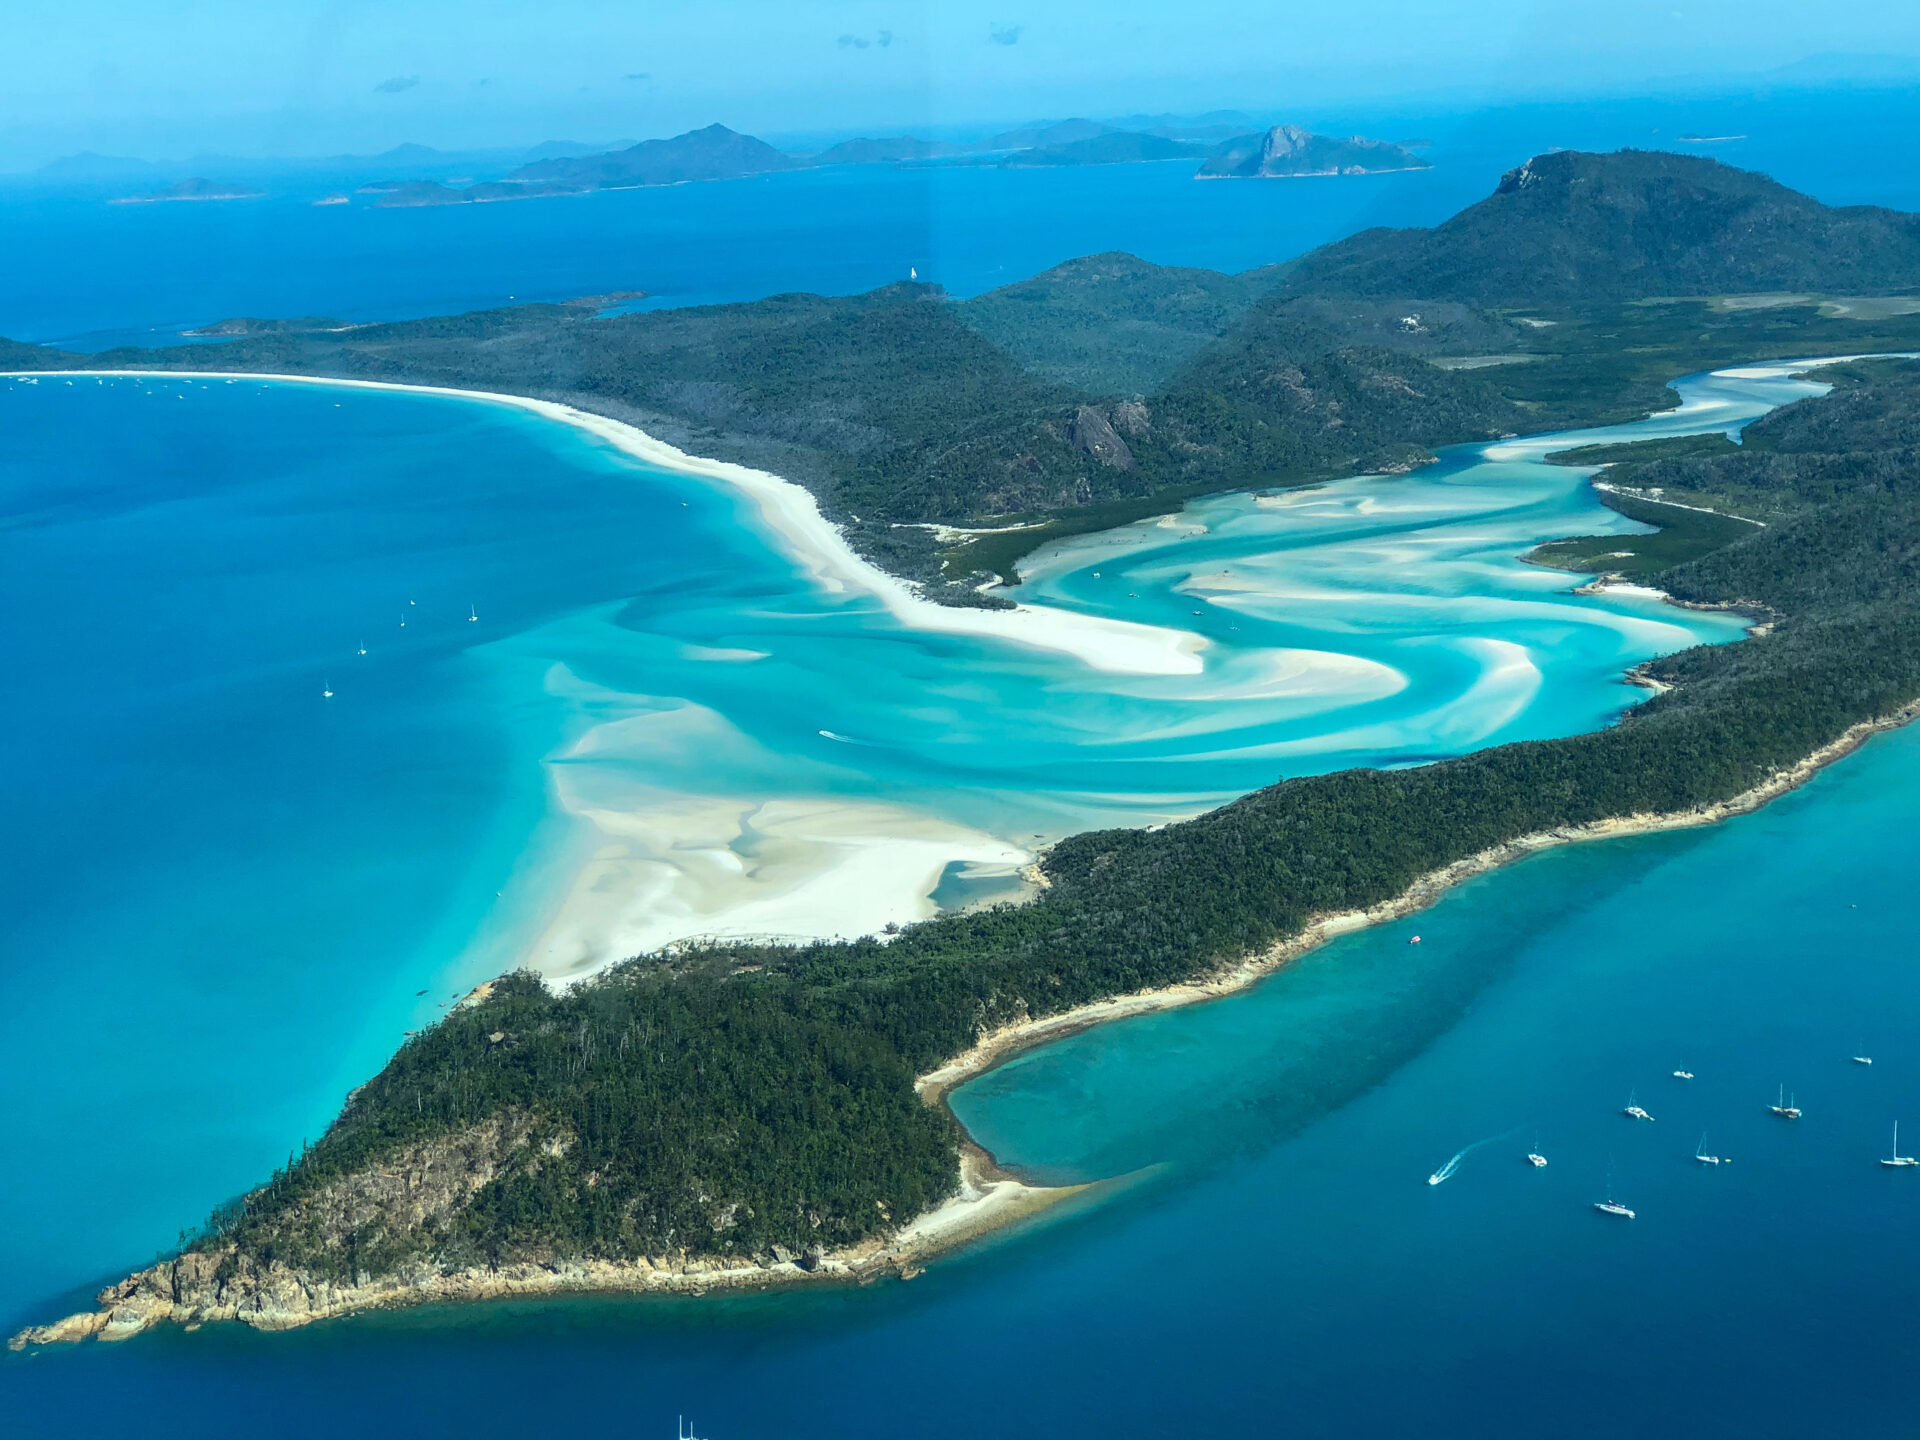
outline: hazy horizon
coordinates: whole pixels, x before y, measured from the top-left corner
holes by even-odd
[[[990,9],[968,0],[947,4],[789,4],[736,0],[720,23],[713,8],[672,0],[639,13],[599,0],[555,0],[532,15],[508,4],[405,0],[380,10],[309,0],[263,9],[222,0],[170,14],[118,0],[79,0],[13,21],[10,102],[0,114],[0,170],[19,173],[84,150],[165,163],[207,153],[274,159],[379,153],[406,142],[451,151],[511,150],[554,140],[599,142],[667,136],[717,122],[790,145],[866,133],[960,134],[1043,118],[1237,110],[1292,118],[1401,106],[1432,111],[1628,94],[1671,95],[1920,79],[1920,11],[1880,4],[1815,15],[1782,0],[1711,4],[1483,1],[1470,25],[1412,0],[1357,0],[1333,12],[1269,8],[1233,0],[1175,14],[1131,0],[1063,0]]]

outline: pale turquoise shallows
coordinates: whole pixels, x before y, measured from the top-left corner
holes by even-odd
[[[1359,763],[1396,764],[1606,723],[1636,698],[1621,673],[1650,655],[1739,635],[1735,618],[1679,611],[1646,594],[1573,595],[1574,578],[1520,563],[1532,544],[1569,533],[1639,529],[1592,501],[1582,472],[1536,463],[1552,441],[1460,450],[1424,472],[1277,495],[1236,495],[1036,556],[1023,601],[1183,631],[1204,641],[1188,674],[1108,673],[1052,649],[917,629],[865,591],[821,592],[733,490],[649,467],[575,430],[496,404],[310,385],[48,378],[0,383],[1,613],[14,684],[1,725],[13,762],[0,786],[9,834],[26,838],[0,884],[7,943],[0,1074],[16,1096],[0,1124],[0,1309],[10,1324],[76,1304],[83,1288],[143,1261],[324,1127],[345,1092],[469,984],[525,957],[566,966],[618,952],[623,936],[835,927],[834,907],[877,876],[903,914],[992,893],[1039,842],[1078,828],[1179,816],[1283,776]],[[1089,1099],[1082,1135],[1033,1140],[1012,1092],[980,1126],[1040,1167],[1103,1175],[1169,1156]],[[1729,428],[1811,387],[1777,377],[1690,379],[1683,411],[1612,435]],[[596,910],[603,866],[647,884]]]

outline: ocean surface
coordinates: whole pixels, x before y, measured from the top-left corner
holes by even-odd
[[[1669,147],[1763,171],[1828,203],[1920,208],[1920,172],[1891,160],[1920,144],[1920,97],[1912,88],[1802,90],[1477,108],[1373,107],[1282,116],[1324,133],[1422,141],[1430,171],[1266,182],[1196,182],[1189,162],[1060,169],[842,167],[741,180],[531,201],[418,209],[377,209],[367,195],[338,206],[313,201],[395,175],[371,162],[216,166],[209,178],[258,186],[263,199],[113,206],[109,200],[156,189],[153,180],[62,186],[19,176],[0,176],[0,336],[96,351],[117,344],[178,343],[179,331],[228,317],[328,316],[356,323],[644,289],[657,305],[746,300],[791,290],[852,294],[907,277],[910,267],[961,297],[1010,283],[1073,257],[1119,249],[1156,261],[1237,271],[1276,262],[1372,225],[1432,225],[1491,192],[1502,172],[1549,148]],[[400,178],[495,178],[465,157]]]
[[[203,1435],[211,1415],[265,1416],[285,1436],[539,1434],[579,1429],[662,1436],[686,1413],[705,1437],[775,1437],[1166,1434],[1786,1437],[1912,1434],[1906,1378],[1920,1331],[1910,1292],[1920,1247],[1913,1172],[1881,1169],[1895,1119],[1920,1126],[1911,837],[1920,812],[1920,733],[1888,734],[1765,811],[1709,830],[1611,841],[1548,853],[1461,887],[1423,916],[1339,941],[1240,997],[1100,1028],[987,1076],[957,1097],[962,1114],[1010,1158],[1064,1173],[1133,1177],[1075,1213],[936,1265],[914,1283],[756,1297],[515,1303],[363,1317],[283,1336],[166,1329],[117,1348],[53,1349],[0,1364],[12,1435],[81,1436],[133,1413],[150,1435]],[[1437,1187],[1426,1178],[1463,1146],[1493,1138]],[[1806,1112],[1796,1125],[1767,1114],[1781,1084]],[[1610,1193],[1637,1211],[1630,1222],[1591,1209]],[[1631,1094],[1657,1118],[1649,1125],[1619,1114]],[[1730,1164],[1697,1165],[1700,1143]]]
[[[1537,463],[1554,439],[1460,449],[1417,476],[1222,499],[1036,555],[1021,591],[1031,643],[926,626],[861,583],[832,583],[743,496],[504,405],[307,385],[49,378],[0,382],[0,633],[8,676],[0,818],[13,838],[0,896],[0,1328],[72,1311],[321,1131],[347,1091],[475,981],[525,959],[564,975],[675,935],[875,926],[1018,890],[1020,864],[1059,833],[1180,816],[1285,774],[1419,760],[1606,723],[1633,701],[1628,666],[1739,626],[1518,563],[1542,539],[1640,528],[1592,502],[1582,472]],[[1910,1175],[1873,1164],[1920,1087],[1907,877],[1920,783],[1920,736],[1892,734],[1763,813],[1713,829],[1557,851],[1467,885],[1417,920],[1346,939],[1233,1000],[1098,1029],[982,1077],[953,1103],[1001,1158],[1043,1177],[1106,1181],[1070,1214],[939,1263],[912,1284],[755,1297],[547,1302],[362,1317],[276,1338],[221,1327],[0,1359],[7,1434],[201,1433],[233,1416],[301,1434],[663,1433],[684,1412],[705,1436],[1135,1433],[1808,1435],[1910,1433],[1899,1387],[1915,1338]],[[846,171],[562,201],[415,212],[314,206],[292,191],[241,205],[120,206],[44,189],[0,193],[0,333],[107,345],[238,313],[377,317],[641,286],[672,302],[884,283],[910,263],[965,294],[1093,249],[1243,269],[1365,224],[1438,220],[1534,149],[1751,131],[1715,150],[1831,200],[1920,206],[1911,171],[1877,159],[1920,113],[1911,95],[1812,101],[1760,100],[1498,112],[1396,130],[1434,135],[1436,171],[1332,187],[1196,185],[1166,165],[1065,172]],[[1681,411],[1593,438],[1735,428],[1808,386],[1758,370],[1683,381]],[[1050,616],[1113,624],[1092,666]],[[1807,1113],[1790,1128],[1764,1110],[1784,1084]],[[1591,1210],[1610,1191],[1639,1212],[1630,1223]]]
[[[89,1286],[149,1257],[324,1126],[346,1091],[474,981],[526,959],[559,976],[685,934],[851,932],[1003,892],[1038,843],[1078,828],[1184,814],[1276,777],[1361,763],[1401,763],[1605,723],[1634,698],[1620,673],[1651,654],[1739,635],[1732,618],[1681,612],[1637,591],[1577,597],[1571,577],[1518,562],[1532,543],[1566,533],[1640,529],[1592,500],[1582,471],[1539,463],[1564,437],[1461,448],[1421,474],[1225,498],[1036,555],[1016,625],[1041,643],[923,627],[859,585],[828,584],[739,491],[646,464],[587,433],[502,404],[294,382],[45,376],[0,383],[7,523],[0,606],[16,671],[3,802],[9,833],[33,837],[3,880],[7,936],[0,1076],[32,1099],[0,1121],[0,1152],[25,1158],[0,1189],[0,1289],[7,1326],[75,1306]],[[996,1147],[1039,1173],[1110,1176],[1197,1158],[1139,1126],[1241,1143],[1215,1116],[1222,1073],[1121,1063],[1168,1079],[1164,1108],[1096,1096],[1056,1129],[1034,1124],[1013,1066],[958,1101]],[[1815,388],[1775,368],[1687,378],[1677,412],[1574,439],[1724,429]],[[64,1357],[10,1360],[0,1383],[62,1427]],[[1098,669],[1060,645],[1049,616],[1115,621]],[[1393,1034],[1431,1032],[1435,1001],[1418,993],[1375,1014]],[[1322,1116],[1355,1085],[1332,1065],[1295,1113]],[[794,1298],[747,1309],[773,1325],[844,1299]],[[1376,1081],[1418,1046],[1367,1041]],[[158,1348],[84,1351],[81,1363],[114,1368]],[[1229,1060],[1253,1112],[1266,1082]]]

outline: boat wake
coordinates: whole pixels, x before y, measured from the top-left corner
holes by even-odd
[[[1431,1186],[1440,1185],[1452,1177],[1467,1156],[1478,1149],[1508,1139],[1524,1126],[1517,1126],[1508,1131],[1473,1143],[1456,1153],[1441,1167],[1430,1175],[1427,1182]]]

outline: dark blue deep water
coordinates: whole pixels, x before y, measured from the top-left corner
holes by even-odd
[[[356,1319],[285,1336],[163,1330],[120,1347],[47,1351],[0,1364],[0,1391],[18,1435],[85,1435],[133,1414],[148,1435],[203,1435],[215,1414],[293,1435],[664,1434],[684,1410],[711,1436],[1143,1436],[1181,1429],[1226,1434],[1516,1436],[1911,1435],[1905,1380],[1920,1327],[1910,1296],[1920,1245],[1914,1175],[1877,1166],[1897,1116],[1920,1130],[1920,980],[1911,879],[1920,802],[1920,733],[1890,735],[1761,814],[1715,828],[1556,851],[1463,887],[1423,917],[1339,942],[1253,992],[1219,1004],[1104,1028],[982,1081],[961,1107],[1009,1156],[1071,1166],[1092,1156],[1167,1167],[1101,1204],[936,1267],[911,1284],[746,1299],[510,1304]],[[1045,1113],[1089,1108],[1115,1122],[1094,1146]],[[1425,1177],[1461,1145],[1508,1131],[1436,1188]],[[1779,1083],[1792,1085],[1806,1118],[1791,1127],[1766,1112]],[[1610,1169],[1632,1222],[1597,1215]],[[1708,1169],[1690,1159],[1701,1132],[1732,1164]],[[1181,1084],[1188,1061],[1216,1071],[1201,1095]],[[1631,1086],[1657,1123],[1620,1116]],[[1553,1163],[1537,1172],[1521,1159],[1536,1143]],[[1850,1063],[1863,1041],[1877,1064]]]
[[[1432,170],[1371,177],[1256,183],[1195,181],[1186,162],[1064,170],[837,168],[744,180],[535,201],[423,209],[376,209],[365,196],[345,205],[315,207],[313,200],[388,176],[378,171],[272,168],[255,177],[227,170],[213,178],[257,184],[266,197],[242,202],[109,205],[107,199],[152,187],[136,182],[77,190],[0,179],[0,336],[100,350],[117,343],[166,343],[182,329],[233,316],[328,316],[359,322],[639,289],[665,304],[744,300],[785,291],[854,293],[907,277],[909,267],[960,296],[975,294],[1081,255],[1123,249],[1157,262],[1237,271],[1279,261],[1371,225],[1432,225],[1489,193],[1503,171],[1548,148],[1674,147],[1766,172],[1829,203],[1920,209],[1920,174],[1901,160],[1920,139],[1920,100],[1911,91],[1770,93],[1663,101],[1622,100],[1455,111],[1383,107],[1291,117],[1327,133],[1430,140]],[[1705,146],[1679,141],[1681,135],[1740,138]]]
[[[166,1329],[128,1343],[0,1356],[0,1434],[195,1436],[244,1425],[295,1435],[664,1434],[682,1412],[710,1437],[1232,1434],[1679,1436],[1908,1435],[1920,1175],[1878,1167],[1898,1118],[1920,1146],[1920,905],[1913,897],[1920,733],[1884,737],[1765,812],[1712,829],[1555,851],[1461,888],[1426,916],[1341,941],[1235,999],[1094,1030],[980,1078],[954,1104],[997,1155],[1044,1178],[1107,1180],[1072,1212],[935,1265],[912,1284],[743,1298],[543,1302],[360,1317],[282,1336]],[[279,1161],[415,1026],[546,921],[558,773],[660,788],[641,748],[600,766],[548,764],[570,742],[699,712],[687,751],[750,797],[797,770],[844,800],[885,767],[891,802],[925,798],[905,758],[859,758],[831,654],[900,689],[956,672],[972,681],[917,717],[1077,715],[1100,699],[1090,677],[971,638],[915,636],[859,596],[826,603],[735,498],[514,411],[430,398],[154,384],[140,391],[0,393],[0,634],[5,636],[4,953],[0,955],[0,1324],[59,1315]],[[558,201],[415,212],[310,204],[337,176],[241,205],[106,206],[101,196],[18,188],[0,195],[0,334],[102,345],[234,314],[399,315],[641,286],[672,303],[881,284],[908,266],[968,294],[1096,249],[1238,270],[1370,224],[1435,222],[1534,150],[1746,133],[1716,151],[1832,201],[1919,206],[1914,99],[1893,93],[1352,118],[1344,128],[1434,138],[1434,172],[1329,184],[1195,185],[1178,166],[1067,172],[845,171]],[[1651,617],[1527,589],[1511,562],[1529,524],[1592,513],[1572,480],[1441,535],[1451,570],[1396,571],[1398,549],[1430,533],[1343,531],[1353,562],[1235,501],[1195,508],[1193,553],[1247,569],[1264,544],[1277,579],[1344,576],[1370,608],[1375,663],[1427,623],[1485,668],[1393,660],[1423,686],[1340,701],[1458,715],[1472,695],[1531,696],[1509,654],[1527,648],[1553,683],[1499,722],[1546,734],[1617,713],[1611,682]],[[1294,631],[1145,532],[1136,563],[1155,620],[1189,602]],[[1113,682],[1115,717],[1137,721],[1155,704],[1219,710],[1223,693],[1161,676]],[[1088,553],[1034,582],[1059,602],[1105,614]],[[1781,1084],[1807,1112],[1790,1127],[1765,1112]],[[1610,1189],[1639,1216],[1615,1222],[1590,1209]],[[1425,1182],[1450,1155],[1485,1140],[1440,1187]],[[1484,596],[1458,594],[1462,566],[1485,564]],[[1434,744],[1486,743],[1464,720]],[[1631,1093],[1658,1122],[1620,1117]]]

